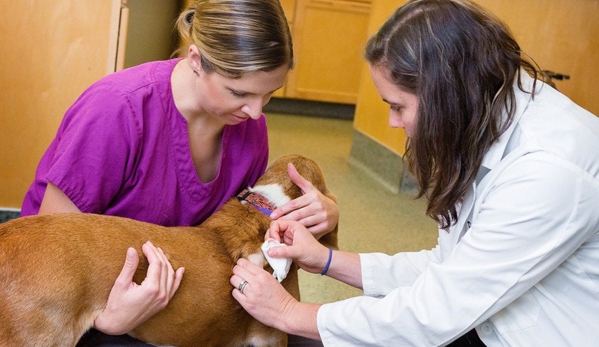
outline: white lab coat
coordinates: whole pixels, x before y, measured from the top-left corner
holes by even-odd
[[[552,88],[539,82],[536,87],[541,89],[533,99],[514,85],[516,96],[516,113],[514,122],[485,155],[477,179],[463,201],[457,222],[449,231],[439,230],[438,246],[430,251],[402,253],[392,256],[381,254],[361,254],[364,296],[322,306],[318,313],[318,327],[325,346],[444,346],[475,327],[486,346],[538,347],[599,346],[599,118],[586,111]],[[522,73],[525,90],[531,90],[533,79]]]

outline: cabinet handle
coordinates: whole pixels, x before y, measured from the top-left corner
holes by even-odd
[[[329,5],[333,6],[334,5],[333,1],[319,0],[313,0],[310,2],[320,4]]]
[[[370,9],[371,5],[370,3],[348,0],[311,0],[310,3],[316,5],[321,5],[339,8],[349,8],[366,9]]]

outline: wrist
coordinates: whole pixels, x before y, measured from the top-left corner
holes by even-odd
[[[93,325],[94,329],[95,329],[105,334],[110,335],[120,335],[125,334],[129,332],[129,330],[124,330],[122,325],[116,324],[115,325],[114,320],[109,320],[111,319],[104,318],[103,314],[101,314],[95,318]]]
[[[277,321],[277,326],[274,327],[289,334],[303,336],[315,340],[321,340],[317,325],[317,317],[318,311],[321,306],[320,304],[315,304],[295,301],[290,305],[288,306],[289,310],[286,310],[284,318]]]
[[[106,320],[102,318],[102,315],[100,315],[94,320],[93,327],[93,328],[105,334],[110,335],[118,335],[118,333],[115,328],[110,325],[109,321]]]
[[[327,259],[324,266],[323,265],[323,269],[320,274],[323,275],[325,275],[328,271],[330,267],[332,260],[333,254],[333,250],[332,248],[328,248],[327,257]]]

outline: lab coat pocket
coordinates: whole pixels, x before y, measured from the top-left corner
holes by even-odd
[[[490,318],[499,333],[505,333],[512,332],[528,328],[537,324],[541,314],[541,308],[538,302],[530,290],[529,290],[509,305]]]

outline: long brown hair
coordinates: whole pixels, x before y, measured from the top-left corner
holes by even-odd
[[[177,22],[178,31],[184,42],[195,45],[201,53],[203,70],[209,73],[216,72],[227,77],[238,78],[244,74],[259,71],[271,71],[286,64],[290,70],[293,66],[293,53],[291,36],[288,24],[279,0],[197,0],[189,9],[181,13]],[[183,47],[178,53],[187,48]]]
[[[534,65],[523,58],[521,49],[506,26],[494,16],[475,4],[460,0],[414,0],[399,8],[369,41],[366,50],[366,58],[371,65],[379,65],[389,69],[391,81],[399,87],[418,96],[419,104],[415,135],[408,140],[404,158],[407,168],[419,184],[419,197],[428,196],[427,215],[436,220],[441,228],[448,229],[457,219],[457,207],[474,180],[487,150],[511,124],[515,110],[513,83],[517,79],[519,88],[522,89],[519,73],[522,67],[536,79],[540,75]]]

